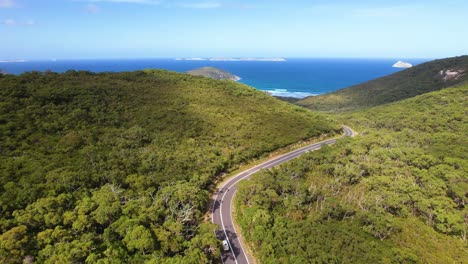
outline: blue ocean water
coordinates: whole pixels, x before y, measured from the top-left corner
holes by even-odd
[[[289,59],[283,62],[273,61],[198,61],[167,59],[134,59],[68,60],[35,61],[15,62],[0,62],[0,69],[12,74],[19,74],[32,70],[40,71],[51,70],[55,72],[64,72],[71,69],[76,70],[85,70],[97,72],[106,72],[131,71],[152,68],[164,69],[173,71],[182,72],[205,66],[211,66],[228,71],[242,78],[240,82],[261,90],[270,92],[274,95],[301,98],[306,96],[326,93],[394,73],[401,70],[391,66],[400,59]],[[422,59],[402,59],[415,65],[428,60]]]

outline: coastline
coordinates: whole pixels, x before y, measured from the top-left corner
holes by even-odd
[[[285,62],[269,61],[259,61],[255,62],[245,61],[211,61],[193,57],[192,60],[177,60],[173,58],[157,59],[99,59],[67,60],[61,59],[54,61],[50,60],[32,60],[19,63],[0,62],[0,68],[8,73],[16,75],[26,72],[35,71],[42,71],[65,72],[69,70],[100,72],[113,72],[132,71],[148,69],[161,69],[178,72],[183,72],[204,67],[212,67],[222,69],[242,78],[239,82],[259,90],[267,92],[274,96],[300,98],[328,93],[400,71],[401,69],[393,68],[394,59],[376,59],[372,60],[352,59],[327,59],[287,58]],[[409,60],[412,64],[417,64],[421,61]]]

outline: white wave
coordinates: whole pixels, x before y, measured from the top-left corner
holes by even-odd
[[[273,89],[271,90],[262,90],[264,91],[272,95],[272,96],[291,97],[301,99],[310,96],[316,96],[320,94],[314,94],[306,92],[295,92],[289,91],[286,89]]]

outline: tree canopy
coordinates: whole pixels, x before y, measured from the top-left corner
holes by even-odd
[[[209,190],[219,175],[267,152],[303,139],[337,131],[339,127],[323,116],[280,101],[244,85],[229,81],[221,81],[158,70],[115,73],[96,73],[81,71],[71,71],[61,74],[50,72],[29,72],[19,76],[3,75],[0,82],[0,263],[19,263],[32,260],[43,263],[206,263],[219,261],[219,244],[214,235],[215,225],[203,223],[203,216],[209,203]]]
[[[342,139],[336,145],[306,154],[275,169],[264,171],[256,175],[249,181],[242,182],[235,201],[238,221],[246,238],[252,247],[260,263],[465,263],[468,258],[467,243],[468,217],[467,126],[466,117],[468,84],[445,89],[387,105],[334,116],[359,132],[358,137]]]

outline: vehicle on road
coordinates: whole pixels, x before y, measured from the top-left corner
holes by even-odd
[[[227,240],[223,240],[222,242],[223,248],[224,251],[228,251],[229,249],[229,245]]]

